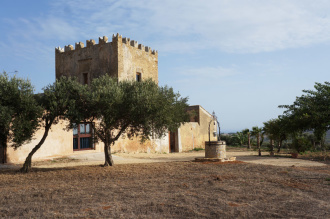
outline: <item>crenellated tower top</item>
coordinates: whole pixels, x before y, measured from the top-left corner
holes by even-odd
[[[86,40],[86,48],[105,44],[110,43],[120,42],[120,41],[128,46],[130,46],[154,55],[158,54],[158,50],[152,50],[151,47],[145,46],[142,44],[138,44],[138,42],[133,40],[130,40],[130,38],[123,37],[117,33],[117,35],[113,34],[111,42],[108,42],[108,38],[107,36],[99,37],[99,43],[97,44],[96,45],[95,40],[91,39],[90,40]],[[63,53],[67,52],[81,49],[85,48],[85,47],[84,43],[80,42],[76,42],[78,43],[75,43],[75,48],[71,45],[66,45],[64,48],[58,47],[54,50],[59,53]]]
[[[93,79],[105,74],[107,74],[120,80],[145,80],[149,78],[158,83],[158,52],[147,46],[140,44],[136,41],[129,38],[123,37],[117,33],[116,35],[113,35],[110,41],[107,36],[99,37],[97,44],[94,39],[86,40],[86,43],[80,42],[75,43],[75,45],[67,45],[63,48],[59,47],[55,49],[55,58],[56,78],[63,76],[75,76],[82,84],[89,84]]]

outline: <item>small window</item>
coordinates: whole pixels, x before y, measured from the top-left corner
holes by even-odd
[[[139,82],[141,81],[142,77],[141,78],[141,73],[136,73],[136,81]]]
[[[83,82],[85,86],[87,84],[88,86],[88,73],[83,73]]]
[[[94,145],[93,146],[92,133],[93,135],[91,123],[82,123],[78,125],[75,125],[74,123],[73,132],[73,150],[78,150],[93,149]]]

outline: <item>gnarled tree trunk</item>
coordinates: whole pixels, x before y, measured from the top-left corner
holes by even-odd
[[[113,166],[114,164],[114,162],[112,158],[111,151],[111,147],[109,143],[104,143],[105,160],[104,166]]]
[[[250,136],[249,132],[248,135],[248,149],[251,149]]]
[[[30,171],[31,167],[32,159],[32,157],[37,150],[39,150],[42,145],[45,141],[48,135],[52,122],[48,124],[46,124],[45,129],[43,136],[40,141],[32,150],[27,157],[24,163],[22,169],[21,167],[20,172],[26,173]]]
[[[124,131],[125,131],[128,126],[127,124],[121,127],[121,128],[114,138],[112,137],[111,130],[109,129],[105,130],[105,136],[100,135],[103,137],[101,138],[104,143],[104,147],[105,159],[104,167],[107,166],[113,166],[114,164],[114,162],[112,158],[111,151],[111,145],[115,143],[119,138]]]

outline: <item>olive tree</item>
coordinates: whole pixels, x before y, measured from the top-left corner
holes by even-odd
[[[74,105],[74,99],[77,99],[77,95],[79,98],[79,94],[84,92],[84,89],[88,89],[86,87],[80,84],[73,78],[61,77],[53,83],[43,88],[44,93],[36,95],[36,98],[39,105],[42,108],[43,112],[39,121],[39,128],[43,128],[44,132],[42,137],[28,155],[21,169],[21,172],[28,172],[31,167],[32,157],[40,148],[44,143],[52,126],[53,125],[58,123],[61,118],[65,118],[67,113],[74,108],[70,107]]]
[[[95,141],[101,140],[104,144],[105,160],[104,166],[112,166],[114,163],[111,154],[111,146],[124,134],[129,138],[134,136],[139,137],[142,141],[148,139],[152,136],[161,137],[168,130],[175,130],[184,122],[189,120],[189,116],[186,112],[187,104],[187,98],[183,98],[171,88],[166,87],[159,87],[157,84],[150,80],[138,82],[134,81],[119,81],[107,75],[105,75],[93,80],[88,92],[82,93],[75,102],[75,109],[69,117],[72,125],[81,122],[91,122],[95,135]]]
[[[15,149],[19,147],[24,143],[30,140],[38,127],[38,119],[42,113],[42,109],[37,103],[34,97],[34,89],[30,82],[27,80],[15,77],[9,77],[4,71],[0,76],[0,151],[2,159],[0,162],[6,163],[6,149],[9,142]]]

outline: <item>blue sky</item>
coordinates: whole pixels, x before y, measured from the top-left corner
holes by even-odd
[[[43,0],[14,0],[8,1],[2,0],[0,10],[0,71],[15,72],[17,76],[30,79],[37,92],[55,80],[55,47],[60,47],[80,41],[85,43],[87,39],[95,39],[97,43],[99,37],[104,35],[110,37],[117,33],[157,50],[159,55],[159,85],[169,85],[184,96],[189,96],[189,104],[202,106],[211,113],[215,111],[220,121],[222,132],[232,132],[258,125],[262,126],[263,122],[276,117],[283,112],[276,106],[293,103],[296,96],[302,95],[302,89],[313,89],[314,83],[329,81],[330,59],[330,0],[211,0],[207,1],[197,0],[182,1],[174,0],[124,0],[118,1],[100,0],[96,1],[68,0],[47,1]]]

